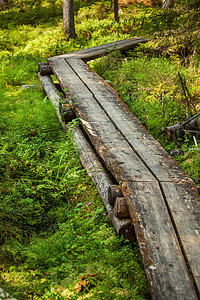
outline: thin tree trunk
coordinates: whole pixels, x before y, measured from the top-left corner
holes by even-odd
[[[119,14],[118,9],[119,11],[118,4],[118,0],[113,0],[113,7],[115,19],[116,22],[119,22]]]
[[[74,39],[76,37],[74,21],[74,1],[72,0],[63,0],[63,25],[65,34],[68,40],[70,38]]]

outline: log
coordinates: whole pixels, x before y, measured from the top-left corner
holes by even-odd
[[[42,63],[38,63],[38,71],[42,76],[47,75],[53,75],[53,73],[48,63],[44,62],[40,62]]]
[[[200,113],[198,113],[198,114],[190,118],[184,122],[179,122],[173,125],[169,126],[165,128],[166,135],[168,138],[172,138],[178,147],[179,148],[181,148],[181,145],[178,139],[178,136],[182,138],[183,141],[184,139],[184,133],[187,132],[193,135],[195,143],[197,145],[194,134],[198,134],[200,131],[199,132],[200,126],[200,116],[199,118]]]
[[[40,72],[38,72],[38,77],[39,79],[42,84],[43,88],[51,102],[52,103],[55,110],[58,118],[61,123],[62,119],[61,121],[60,111],[60,103],[65,102],[67,101],[61,97],[61,96],[58,92],[58,90],[54,84],[50,76],[42,76]]]
[[[111,206],[114,206],[115,200],[117,197],[121,197],[123,196],[122,193],[121,189],[119,185],[111,185],[108,190],[108,201]]]
[[[141,43],[146,43],[147,41],[148,40],[140,37],[136,37],[130,39],[115,41],[110,43],[92,47],[91,48],[83,49],[79,51],[74,52],[61,55],[50,58],[51,60],[59,58],[67,58],[71,57],[83,59],[85,61],[89,61],[96,58],[104,56],[109,53],[109,51],[115,50],[119,50],[122,51],[131,49]]]
[[[56,112],[58,118],[63,127],[65,127],[65,123],[62,123],[62,121],[67,123],[68,122],[73,121],[71,120],[75,118],[75,115],[71,108],[70,109],[70,105],[66,103],[66,99],[65,99],[59,94],[59,90],[57,88],[54,84],[50,76],[46,75],[42,76],[39,72],[38,74],[39,80],[40,80],[45,91],[48,97],[52,103]]]
[[[128,207],[137,233],[137,237],[143,257],[146,270],[152,290],[152,296],[156,299],[186,299],[185,294],[191,299],[197,299],[196,294],[184,256],[176,234],[174,223],[169,212],[169,205],[163,190],[162,182],[168,182],[187,178],[187,176],[167,154],[162,148],[143,128],[130,113],[121,103],[119,99],[114,96],[110,97],[110,89],[99,88],[104,84],[90,73],[85,77],[85,68],[82,68],[82,61],[73,59],[58,59],[49,61],[63,89],[68,90],[70,95],[69,101],[78,116],[79,116],[85,130],[100,157],[104,160],[105,164],[115,178],[117,182],[121,181],[127,185],[126,191],[123,187],[122,192],[128,202]],[[156,153],[155,154],[152,160],[152,153]],[[144,156],[147,151],[148,155]],[[187,236],[185,240],[187,244]]]
[[[22,90],[31,89],[41,88],[41,85],[39,84],[33,84],[31,85],[22,85]]]
[[[108,190],[110,186],[113,186],[113,183],[101,164],[98,159],[84,135],[78,125],[73,131],[74,138],[75,144],[79,152],[81,162],[87,173],[91,178],[97,189],[110,219],[114,226],[116,231],[119,236],[123,236],[130,241],[134,241],[136,239],[132,222],[133,221],[129,218],[121,220],[114,215],[113,207],[109,204],[108,199]],[[49,99],[52,103],[56,112],[58,119],[65,131],[69,129],[69,128],[62,119],[60,115],[60,107],[59,103],[61,103],[66,100],[60,96],[57,91],[58,91],[51,79],[50,76],[42,76],[38,72],[38,76]]]
[[[79,151],[80,158],[81,162],[87,173],[91,178],[96,187],[104,205],[106,209],[108,215],[115,228],[116,231],[119,236],[123,236],[130,241],[134,241],[136,239],[132,222],[131,218],[128,218],[121,220],[115,216],[113,208],[108,201],[108,190],[110,186],[113,186],[113,183],[92,149],[85,137],[83,133],[79,127],[76,127],[73,132],[75,142],[76,146]]]
[[[0,288],[0,299],[4,299],[17,300],[16,298],[13,298],[13,296],[9,295],[10,294],[6,292],[4,288]]]
[[[126,201],[127,200],[123,197],[117,197],[115,202],[114,209],[114,213],[117,218],[121,219],[130,218],[130,215]]]

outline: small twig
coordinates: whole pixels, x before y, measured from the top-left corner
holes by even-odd
[[[193,139],[194,139],[195,146],[199,146],[198,145],[195,135],[193,135]]]
[[[163,112],[165,115],[165,100],[163,92],[161,94],[161,103]]]
[[[200,131],[190,130],[183,129],[185,130],[182,131],[190,133],[194,133],[199,134],[200,132]]]
[[[196,109],[192,102],[192,99],[190,94],[186,85],[185,79],[181,76],[180,72],[178,72],[178,74],[182,87],[185,98],[187,102],[187,105],[190,117],[192,115],[190,107],[191,104],[196,113]],[[189,95],[189,99],[188,97]]]
[[[187,98],[185,87],[183,77],[182,79],[181,75],[179,71],[178,74],[182,87],[185,98],[187,102],[187,105],[190,116],[191,116],[191,111],[190,110],[188,96]]]

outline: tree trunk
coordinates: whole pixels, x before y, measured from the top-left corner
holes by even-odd
[[[74,1],[72,0],[63,0],[63,25],[65,34],[67,37],[67,39],[71,38],[74,39],[76,37],[74,21]]]
[[[119,22],[119,16],[118,9],[119,11],[118,6],[118,0],[113,0],[113,5],[112,5],[114,13],[116,23],[117,22]]]
[[[166,9],[167,8],[172,8],[174,5],[174,0],[163,0],[162,8]]]

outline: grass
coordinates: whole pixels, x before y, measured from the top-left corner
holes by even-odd
[[[131,244],[124,240],[117,237],[105,212],[96,190],[82,168],[71,138],[66,138],[57,120],[52,107],[40,88],[23,90],[20,85],[26,82],[25,76],[29,77],[29,73],[24,73],[19,83],[14,80],[16,73],[15,67],[12,73],[9,68],[9,82],[4,77],[5,88],[2,89],[1,105],[2,109],[1,129],[0,172],[1,176],[0,187],[0,200],[1,262],[1,278],[0,285],[19,299],[75,299],[94,298],[121,299],[126,295],[127,299],[148,299],[150,295],[137,244]],[[82,277],[86,277],[84,284],[80,283]],[[78,283],[79,288],[74,289]]]
[[[122,5],[119,25],[113,21],[113,14],[110,8],[110,1],[75,1],[77,40],[66,41],[62,28],[62,1],[42,1],[34,3],[20,0],[13,6],[0,12],[0,94],[1,104],[0,137],[1,141],[0,145],[0,269],[1,273],[0,286],[19,299],[150,299],[150,294],[137,243],[130,243],[122,238],[117,237],[112,227],[96,190],[82,168],[71,137],[65,137],[50,103],[40,88],[21,90],[24,84],[38,84],[37,71],[37,62],[46,61],[48,57],[74,51],[112,41],[135,36],[148,36],[152,21],[153,8],[142,5]],[[151,132],[169,150],[175,146],[173,142],[167,142],[163,134],[165,126],[185,119],[188,108],[185,102],[177,77],[177,71],[184,75],[197,110],[199,103],[199,63],[197,47],[195,56],[188,61],[179,55],[184,48],[183,41],[175,47],[166,47],[166,39],[162,37],[159,41],[154,40],[124,57],[118,52],[92,63],[92,67],[103,77],[111,81],[119,91],[123,99]],[[191,137],[187,136],[182,145],[186,153],[178,159],[181,164],[197,183],[199,179],[199,151],[189,150],[193,144]],[[159,18],[159,26],[163,26],[163,19]],[[160,94],[165,96],[162,104]],[[159,48],[164,49],[160,56]],[[174,56],[169,59],[171,52]]]
[[[28,2],[19,2],[19,6],[0,12],[0,45],[1,49],[0,76],[1,114],[0,128],[1,132],[0,163],[0,256],[1,260],[0,269],[1,273],[0,286],[6,291],[18,299],[150,299],[150,293],[137,243],[130,243],[117,236],[105,212],[104,207],[95,188],[82,168],[73,144],[72,137],[66,138],[57,120],[52,106],[39,87],[28,89],[22,89],[22,85],[34,84],[38,85],[37,70],[38,62],[45,61],[48,57],[121,38],[127,37],[113,21],[106,2],[101,13],[98,5],[94,5],[90,8],[79,8],[77,15],[77,40],[67,42],[62,30],[62,23],[59,2],[55,13],[48,2],[42,2],[40,6],[35,6],[31,8]],[[92,27],[88,18],[92,17],[96,9],[97,15]],[[112,30],[113,36],[107,36]],[[87,35],[91,31],[91,38]]]

